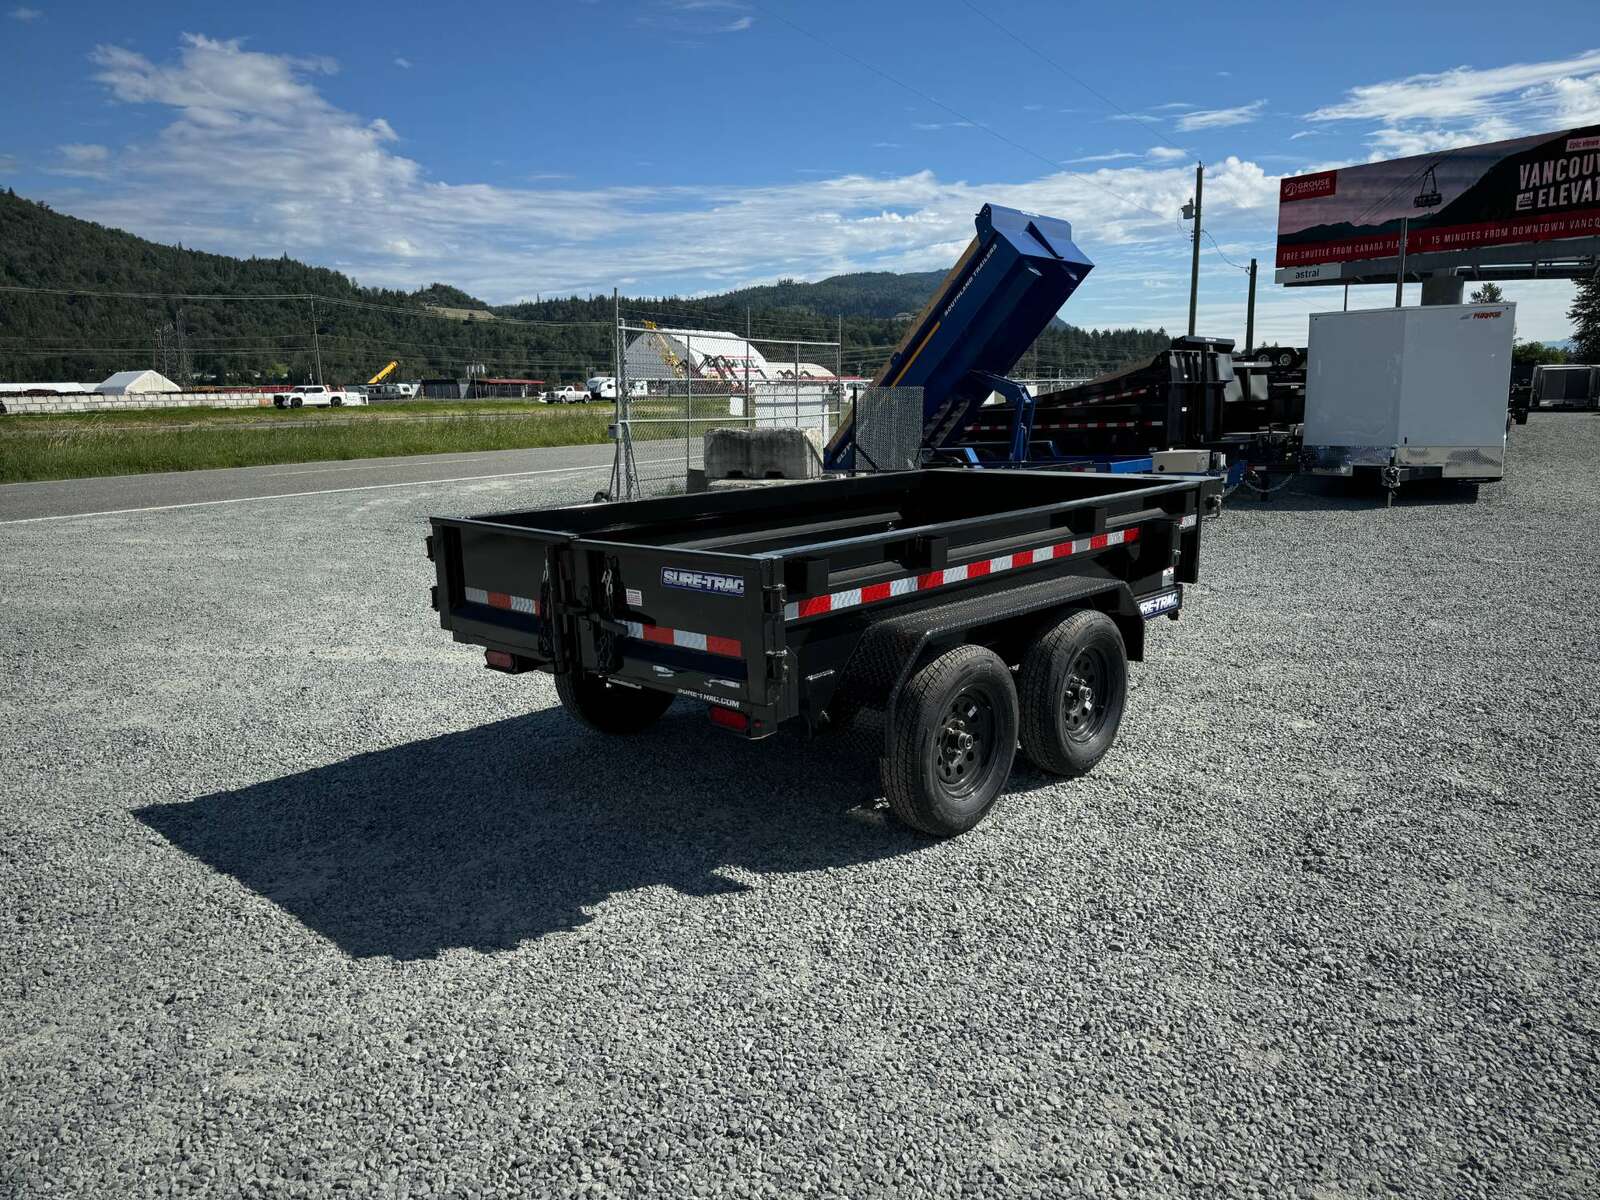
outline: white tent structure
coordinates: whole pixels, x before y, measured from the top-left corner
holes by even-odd
[[[841,405],[841,382],[832,371],[812,362],[769,359],[756,344],[729,331],[653,328],[632,336],[624,351],[624,368],[631,388],[644,381],[649,396],[708,397],[726,395],[729,416],[753,422],[756,426],[789,426],[815,430],[826,437]],[[782,348],[781,341],[768,344]]]
[[[101,395],[143,395],[181,392],[180,387],[156,371],[147,369],[117,372],[93,388],[94,392]]]

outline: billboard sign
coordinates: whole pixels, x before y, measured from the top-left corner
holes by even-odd
[[[1408,218],[1407,254],[1438,253],[1600,235],[1600,124],[1582,128],[1285,178],[1281,181],[1276,265],[1281,268],[1300,268],[1397,256],[1402,218]]]

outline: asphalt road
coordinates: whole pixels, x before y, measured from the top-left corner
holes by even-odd
[[[425,483],[451,485],[472,480],[559,473],[580,469],[599,481],[582,495],[585,499],[604,484],[604,471],[612,462],[611,444],[323,462],[0,485],[0,522],[44,519],[73,515],[177,508],[283,498],[299,499],[322,494],[412,487]]]
[[[494,675],[435,626],[421,541],[426,517],[579,499],[589,476],[521,474],[299,496],[178,508],[0,525],[0,729],[0,1195],[793,1196],[1593,1197],[1600,1194],[1600,643],[1599,417],[1538,415],[1513,434],[1509,478],[1470,504],[1423,492],[1386,511],[1374,496],[1288,492],[1268,505],[1240,499],[1203,533],[1203,574],[1179,623],[1157,622],[1117,745],[1090,777],[1059,782],[1020,768],[989,820],[963,839],[930,843],[886,820],[871,764],[845,742],[729,739],[686,702],[640,737],[607,742],[566,718],[546,677]]]

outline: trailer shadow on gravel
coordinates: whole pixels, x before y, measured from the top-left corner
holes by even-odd
[[[648,733],[621,741],[586,733],[558,708],[371,753],[243,789],[137,810],[134,816],[178,848],[255,890],[354,957],[427,958],[454,947],[496,952],[586,922],[586,909],[621,891],[664,885],[692,897],[751,890],[738,876],[825,870],[913,852],[931,843],[900,828],[875,807],[871,764],[844,739],[810,742],[782,735],[765,743],[746,743],[709,728],[701,714],[679,705]]]
[[[1374,482],[1339,478],[1302,476],[1295,478],[1264,501],[1242,488],[1229,497],[1224,510],[1224,520],[1229,512],[1262,512],[1380,511],[1385,508],[1385,491]],[[1497,483],[1484,485],[1464,484],[1451,481],[1415,481],[1404,485],[1396,494],[1395,507],[1442,507],[1474,504],[1480,500],[1479,486],[1483,487],[1482,498],[1487,499],[1493,495],[1492,489],[1505,486]]]

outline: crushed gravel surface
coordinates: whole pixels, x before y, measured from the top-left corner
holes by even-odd
[[[729,739],[686,702],[640,738],[607,742],[562,715],[546,676],[496,676],[435,626],[421,546],[425,516],[537,505],[574,497],[571,478],[515,478],[0,527],[0,720],[0,1194],[26,1196],[266,1195],[817,1196],[1594,1196],[1600,1193],[1600,585],[1600,416],[1538,414],[1512,434],[1509,478],[1470,504],[1423,492],[1387,512],[1371,495],[1293,491],[1264,505],[1240,496],[1204,536],[1204,565],[1181,622],[1156,624],[1118,744],[1092,776],[1065,783],[1019,769],[991,818],[965,838],[930,843],[887,820],[870,766],[836,743]]]

